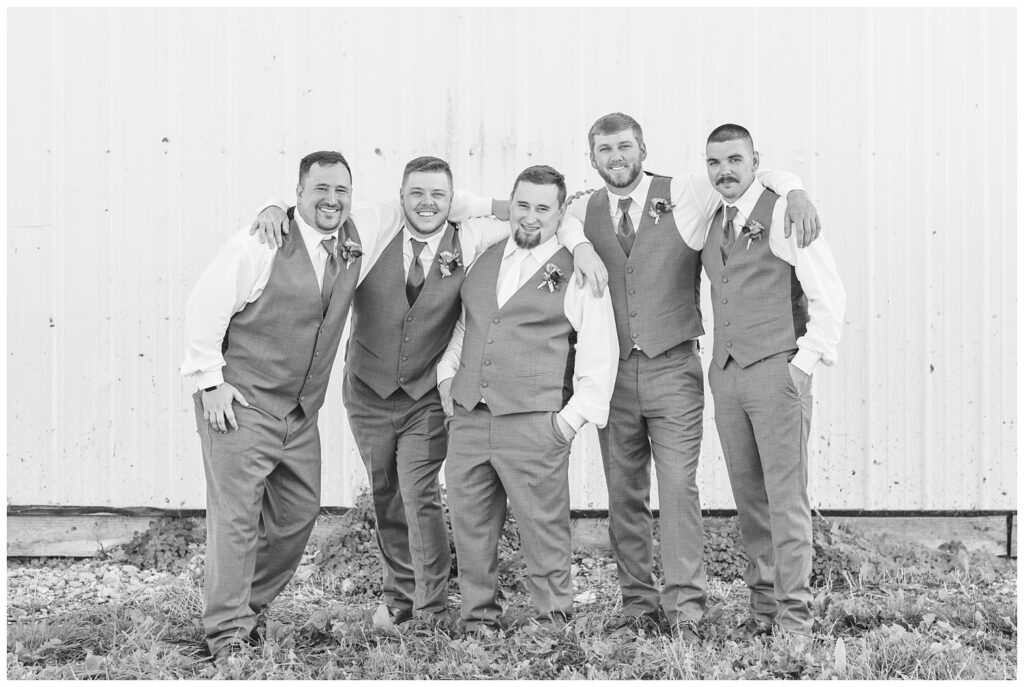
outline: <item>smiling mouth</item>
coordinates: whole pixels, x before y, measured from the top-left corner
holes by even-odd
[[[437,211],[427,210],[421,211],[416,211],[416,215],[422,218],[428,219],[433,217],[437,215]]]

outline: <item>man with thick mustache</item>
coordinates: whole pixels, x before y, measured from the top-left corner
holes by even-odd
[[[588,133],[592,165],[605,182],[605,187],[571,204],[569,212],[584,222],[585,232],[607,267],[619,343],[619,363],[608,423],[599,433],[609,498],[609,533],[623,597],[621,618],[613,625],[613,633],[673,631],[686,641],[697,641],[693,623],[702,617],[706,604],[706,582],[702,555],[703,533],[696,475],[701,443],[704,400],[703,374],[696,341],[702,333],[699,292],[700,253],[707,224],[720,198],[704,175],[686,174],[668,177],[644,173],[643,164],[647,153],[640,124],[626,114],[614,113],[598,118]],[[762,181],[790,198],[788,217],[798,225],[802,244],[814,238],[817,217],[796,177],[782,172],[761,173]],[[661,591],[653,575],[653,555],[650,468],[652,457],[658,480],[664,586]]]
[[[604,425],[614,380],[617,348],[611,304],[607,291],[600,299],[568,278],[573,268],[573,256],[555,241],[555,231],[565,212],[565,178],[549,166],[533,166],[523,171],[514,182],[509,211],[513,237],[488,249],[476,262],[461,287],[462,314],[450,343],[437,368],[438,387],[446,412],[452,415],[451,438],[445,472],[458,561],[463,620],[469,633],[489,634],[499,628],[502,609],[498,601],[497,546],[506,514],[506,499],[511,503],[519,528],[532,602],[539,624],[558,628],[572,612],[571,541],[569,510],[568,460],[573,437],[586,422]]]
[[[199,388],[194,397],[207,486],[207,540],[203,622],[208,650],[219,660],[254,640],[257,617],[291,580],[315,522],[320,507],[320,446],[317,417],[360,271],[361,256],[350,247],[360,245],[370,250],[380,237],[373,229],[357,228],[349,217],[352,180],[349,164],[339,152],[321,151],[305,156],[300,163],[295,216],[289,238],[269,252],[243,229],[233,235],[200,277],[188,301],[185,315],[186,356],[180,370]]]
[[[748,130],[732,123],[717,127],[707,138],[706,159],[708,176],[723,198],[710,223],[701,259],[711,285],[715,327],[709,380],[714,399],[716,422],[736,504],[742,536],[749,561],[744,577],[750,589],[750,615],[733,634],[744,638],[773,632],[773,626],[795,635],[794,640],[805,645],[812,626],[810,580],[813,550],[808,482],[807,444],[812,410],[811,377],[819,362],[830,366],[836,361],[846,297],[831,251],[823,238],[802,249],[778,230],[786,214],[786,200],[767,189],[754,177],[760,161]]]
[[[384,607],[393,624],[400,625],[416,615],[430,623],[448,626],[447,585],[450,566],[450,552],[437,476],[447,451],[448,439],[440,397],[437,392],[435,367],[450,339],[461,310],[460,287],[478,254],[509,236],[509,222],[481,217],[457,223],[448,220],[453,201],[452,172],[447,162],[435,157],[419,157],[406,164],[400,189],[401,219],[378,210],[364,219],[362,208],[352,212],[359,225],[380,226],[382,235],[391,235],[378,259],[364,270],[365,276],[354,296],[351,332],[347,348],[343,392],[349,422],[371,483],[383,572]],[[584,238],[581,224],[571,218],[558,232],[559,241],[582,256],[580,264],[595,254]],[[484,208],[507,212],[507,202],[494,202],[459,191],[460,210],[483,214]],[[274,206],[264,211],[256,224],[258,229],[267,228],[273,238],[282,211]],[[386,228],[376,217],[389,218]]]

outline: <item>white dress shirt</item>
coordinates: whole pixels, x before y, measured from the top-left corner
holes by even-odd
[[[670,184],[670,202],[675,205],[672,211],[678,232],[687,245],[698,252],[703,248],[708,223],[721,201],[721,197],[705,174],[684,173],[672,176]],[[617,228],[621,215],[619,200],[627,196],[632,200],[628,213],[635,229],[638,233],[644,214],[652,211],[647,199],[652,177],[642,173],[640,184],[626,196],[618,196],[608,188],[609,208],[613,228]],[[765,170],[757,172],[757,178],[784,198],[792,190],[803,190],[799,177],[788,172],[773,170]],[[590,194],[578,198],[570,205],[569,213],[584,222]]]
[[[578,288],[575,279],[568,279],[564,301],[564,313],[570,324],[577,332],[576,354],[573,375],[573,395],[558,414],[577,432],[587,421],[602,427],[607,423],[609,406],[618,366],[618,343],[610,296],[606,289],[601,299],[594,297],[589,287]],[[534,274],[560,247],[555,236],[527,251],[519,248],[513,238],[508,237],[495,287],[500,293],[503,280],[513,272],[513,263],[526,259],[532,261],[533,269],[528,272],[525,265],[518,276],[520,284]],[[437,366],[438,384],[454,377],[459,367],[465,333],[465,305],[448,347]]]
[[[832,253],[823,234],[805,248],[798,248],[796,231],[787,239],[780,228],[785,220],[787,204],[784,196],[775,203],[769,235],[769,247],[775,256],[794,266],[796,276],[808,300],[808,321],[805,335],[797,339],[798,352],[791,363],[809,375],[813,374],[819,360],[827,366],[834,364],[837,358],[837,347],[841,334],[846,302],[846,293],[839,276]],[[733,250],[747,249],[746,239],[740,238],[741,230],[765,188],[756,178],[734,205],[724,201],[725,206],[733,205],[738,209],[733,224],[737,236]],[[712,228],[716,237],[724,230],[725,216],[723,212],[722,223]]]

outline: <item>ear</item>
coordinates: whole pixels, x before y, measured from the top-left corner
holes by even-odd
[[[640,155],[639,157],[641,162],[645,160],[647,156],[647,152],[645,143],[642,143],[639,145]]]
[[[753,171],[757,171],[759,164],[759,153],[756,151],[754,151],[752,156],[753,162]]]
[[[594,154],[593,149],[591,149],[590,156],[590,160],[592,168],[597,169],[598,169],[598,167]]]
[[[302,184],[298,183],[296,187],[296,197],[301,199],[302,195]]]

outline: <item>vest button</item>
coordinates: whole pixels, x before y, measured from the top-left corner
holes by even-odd
[[[498,318],[494,318],[493,321],[494,324],[498,324],[500,323],[500,319]]]
[[[728,299],[723,299],[722,302],[724,304],[728,304]]]
[[[632,332],[631,335],[632,338],[635,339],[639,336],[638,335],[636,332]]]
[[[482,381],[481,383],[481,387],[486,388],[488,387],[488,383],[486,381]]]
[[[408,357],[406,356],[402,356],[401,359],[402,362],[404,362],[408,361]]]
[[[633,268],[631,267],[627,267],[626,272],[631,274],[632,272],[633,274]]]
[[[399,377],[399,381],[402,382],[406,381],[405,380],[405,378],[403,377]]]
[[[729,348],[733,347],[732,346],[732,342],[730,341],[726,343],[726,347]]]
[[[410,341],[410,337],[406,336],[402,339],[406,342],[408,342]]]
[[[308,380],[312,380],[313,376],[312,374],[308,375],[307,378]]]
[[[305,398],[304,396],[300,396],[299,399],[300,402],[305,400]]]
[[[326,333],[326,328],[321,327],[320,332],[322,334]]]
[[[727,321],[725,321],[724,324],[725,327],[728,327],[730,323]]]
[[[315,351],[314,356],[317,357],[320,355],[320,351]]]
[[[723,277],[723,283],[728,283],[729,281],[730,280],[726,277]]]
[[[632,289],[629,289],[628,292],[629,295],[632,295],[636,292]]]
[[[491,361],[489,360],[484,360],[483,363],[485,366],[489,366],[491,363]]]
[[[406,321],[408,322],[412,322],[414,318],[410,315],[411,316],[407,316]]]
[[[637,313],[635,311],[630,313],[630,317],[636,317],[637,315]]]

